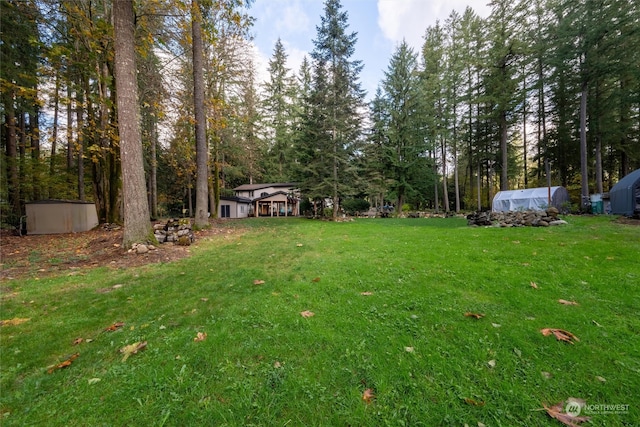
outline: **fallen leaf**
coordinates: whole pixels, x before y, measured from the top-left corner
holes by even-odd
[[[544,336],[548,336],[552,334],[560,341],[564,341],[569,343],[574,344],[573,340],[579,341],[578,337],[571,333],[571,332],[560,329],[552,328],[546,328],[539,330]]]
[[[72,355],[64,361],[54,366],[49,368],[47,372],[50,374],[57,370],[65,368],[71,365],[74,360],[79,356],[79,353],[75,353]]]
[[[599,381],[604,383],[605,381],[606,383],[606,379],[604,377],[600,376],[596,376],[595,378]]]
[[[253,284],[256,285],[261,285],[265,283],[265,281],[263,280],[256,280],[258,279],[254,280]]]
[[[316,282],[316,283],[320,281],[321,280],[320,277],[314,277],[316,278],[312,279],[312,282]]]
[[[592,321],[594,324],[595,325],[598,327],[602,327],[602,325],[597,322],[598,321],[593,320]]]
[[[147,341],[142,341],[144,342],[137,342],[126,346],[120,349],[120,352],[124,354],[124,356],[122,360],[123,362],[127,360],[130,356],[136,354],[140,351],[144,350],[145,349],[147,345]]]
[[[304,246],[302,245],[304,244],[299,243],[295,246],[300,247]]]
[[[371,404],[375,398],[375,395],[372,389],[370,387],[363,392],[362,399],[366,404]]]
[[[281,363],[279,361],[275,361],[273,366],[274,366],[275,369],[278,369],[282,367]]]
[[[491,368],[495,368],[496,364],[496,360],[492,360],[494,359],[487,361],[487,365]]]
[[[30,320],[30,318],[19,318],[15,318],[6,320],[1,320],[0,322],[0,326],[14,326],[19,325],[26,322]]]
[[[484,406],[486,402],[482,401],[477,401],[473,399],[469,398],[464,398],[464,401],[468,404],[474,406]]]
[[[414,347],[405,347],[405,351],[411,353],[413,353],[415,351]]]
[[[359,294],[365,296],[369,296],[373,295],[373,292],[367,291],[366,292],[362,292]]]
[[[574,411],[570,411],[570,413],[565,412],[565,402],[560,402],[554,406],[548,407],[543,403],[543,407],[549,416],[557,420],[563,424],[570,427],[579,427],[579,424],[585,422],[589,421],[590,417],[582,417],[578,416],[580,409],[576,407],[577,414],[574,414]],[[569,405],[570,401],[572,406],[580,404],[576,402],[572,402],[570,397],[567,401],[566,407],[569,408]]]
[[[122,322],[117,322],[104,329],[104,331],[114,331],[124,326],[124,323]]]
[[[91,378],[89,379],[88,380],[88,384],[91,385],[95,384],[100,381],[102,380],[99,378]]]
[[[196,342],[204,341],[207,337],[207,334],[202,332],[198,332],[196,337],[194,339],[195,343]]]
[[[486,315],[483,314],[470,312],[466,312],[465,311],[464,316],[468,317],[472,317],[476,319],[480,319]]]
[[[208,298],[204,297],[200,299],[202,302],[207,302],[208,300]]]
[[[535,282],[531,281],[530,284],[531,287],[535,289],[538,289],[538,285]]]
[[[310,311],[306,310],[301,312],[300,315],[305,318],[309,318],[315,315],[316,314]]]
[[[492,323],[492,326],[495,328],[500,328],[501,326],[501,324],[496,323]]]
[[[541,371],[541,375],[546,379],[548,379],[552,378],[552,374],[548,372],[544,371]]]
[[[558,303],[565,305],[579,305],[578,303],[574,301],[570,301],[562,299],[560,299],[559,298]]]
[[[72,344],[75,345],[77,345],[83,342],[84,340],[83,338],[79,337],[74,340]]]

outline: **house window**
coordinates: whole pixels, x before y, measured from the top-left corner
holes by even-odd
[[[242,205],[240,207],[240,213],[244,214],[245,212],[245,207],[246,206]]]
[[[253,191],[249,191],[249,197],[252,198],[254,197],[254,191],[252,190]]]
[[[260,197],[264,197],[270,195],[266,192],[262,192]]]
[[[230,205],[221,205],[221,218],[230,218]]]

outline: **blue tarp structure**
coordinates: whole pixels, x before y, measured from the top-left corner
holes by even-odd
[[[566,210],[566,206],[570,200],[568,192],[566,188],[558,186],[552,187],[543,187],[517,190],[503,191],[499,191],[495,196],[492,203],[492,210],[495,212],[533,210],[544,210],[550,206],[556,207],[560,211]],[[551,202],[549,205],[549,194],[550,193]]]
[[[621,215],[632,216],[636,213],[640,213],[640,168],[623,177],[609,192],[611,209],[611,213]]]

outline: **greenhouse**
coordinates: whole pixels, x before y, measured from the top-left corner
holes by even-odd
[[[611,208],[611,213],[628,216],[632,216],[637,213],[640,213],[640,168],[623,177],[615,186],[614,184],[609,193]]]
[[[544,210],[551,206],[555,207],[560,211],[565,211],[570,201],[567,189],[561,186],[556,186],[552,187],[543,187],[517,190],[501,191],[496,194],[493,200],[492,207],[492,211],[497,212],[535,210]]]

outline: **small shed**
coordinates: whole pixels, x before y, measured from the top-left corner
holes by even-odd
[[[27,234],[54,234],[80,232],[89,230],[95,227],[99,224],[95,203],[70,200],[42,200],[40,201],[25,203],[27,219]]]
[[[518,190],[501,191],[496,194],[492,203],[492,211],[497,212],[531,210],[540,211],[552,206],[556,208],[560,211],[566,210],[566,205],[570,200],[568,190],[561,186],[556,186],[552,187],[542,187]]]
[[[636,213],[640,213],[640,169],[637,169],[624,177],[610,189],[609,193],[611,213],[621,215],[632,216]]]

